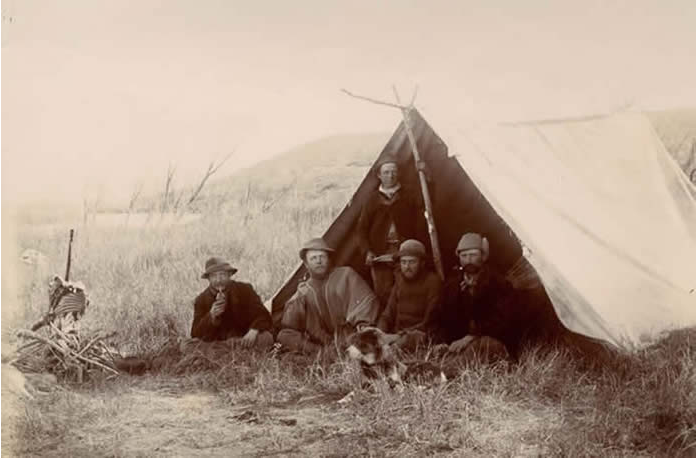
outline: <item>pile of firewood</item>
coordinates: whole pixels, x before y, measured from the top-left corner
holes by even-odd
[[[96,372],[103,373],[118,374],[114,362],[116,357],[105,342],[111,335],[98,335],[88,339],[82,338],[76,333],[62,331],[51,322],[46,336],[33,331],[25,330],[18,331],[18,336],[23,340],[23,344],[18,348],[11,364],[23,372],[40,373],[45,372],[54,374],[59,379],[81,383],[85,380],[92,377]]]
[[[37,373],[50,373],[61,379],[82,382],[96,372],[118,374],[115,362],[118,358],[109,348],[105,341],[112,335],[96,335],[88,338],[80,334],[80,320],[89,305],[85,287],[81,282],[69,282],[71,255],[74,232],[71,228],[69,237],[68,252],[65,279],[58,275],[53,276],[48,285],[49,310],[28,330],[18,330],[17,335],[20,340],[20,345],[9,362],[22,372]]]

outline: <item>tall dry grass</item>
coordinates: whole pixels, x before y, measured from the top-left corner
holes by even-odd
[[[260,410],[276,408],[296,409],[306,398],[325,403],[332,427],[270,437],[261,447],[266,454],[316,453],[326,455],[424,456],[438,454],[458,456],[670,456],[695,454],[695,329],[678,332],[600,372],[582,369],[564,353],[530,350],[518,365],[462,366],[459,377],[440,387],[407,386],[397,391],[378,381],[372,390],[360,390],[347,406],[339,408],[334,401],[350,390],[359,388],[357,369],[342,356],[323,355],[311,360],[290,355],[263,357],[250,353],[230,354],[208,366],[175,372],[166,366],[145,382],[126,377],[73,390],[63,390],[35,401],[21,415],[17,423],[21,454],[58,456],[116,454],[128,435],[116,419],[123,418],[123,393],[136,390],[204,390],[215,393],[224,409],[245,402]],[[346,202],[347,195],[329,192],[301,198],[291,187],[281,195],[259,191],[209,199],[201,204],[202,218],[182,225],[159,224],[155,215],[147,226],[79,227],[74,248],[72,278],[85,282],[92,303],[84,318],[84,331],[117,330],[115,345],[127,353],[150,354],[160,349],[174,335],[187,336],[192,317],[192,300],[207,284],[199,278],[206,258],[212,255],[224,256],[240,269],[237,278],[251,283],[266,301],[298,263],[297,250],[302,241],[321,234]],[[38,225],[24,225],[17,233],[18,252],[31,247],[48,255],[48,265],[41,269],[10,259],[10,267],[24,274],[14,303],[18,310],[12,327],[28,327],[47,307],[46,273],[64,271],[67,231]],[[85,439],[77,418],[81,418],[106,431],[114,430],[117,438],[106,444]]]
[[[296,201],[292,192],[282,196],[257,192],[250,195],[244,195],[207,209],[198,220],[184,224],[158,224],[158,214],[146,225],[138,227],[128,226],[117,224],[112,227],[78,225],[73,250],[71,278],[85,283],[91,303],[83,321],[85,328],[117,330],[120,343],[145,351],[166,328],[174,328],[182,334],[188,333],[193,311],[193,299],[208,284],[200,278],[206,258],[216,255],[229,259],[239,270],[236,279],[252,283],[264,301],[269,299],[298,263],[298,248],[306,240],[321,234],[346,202],[331,194],[312,200]],[[24,273],[15,305],[19,311],[16,325],[28,326],[47,309],[47,274],[52,272],[64,274],[67,249],[67,230],[51,226],[25,225],[18,233],[18,253],[30,247],[46,254],[49,264],[43,268],[24,265],[18,258],[8,260],[12,269]]]

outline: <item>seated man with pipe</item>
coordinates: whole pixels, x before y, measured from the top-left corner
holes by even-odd
[[[476,233],[466,233],[461,238],[456,249],[459,265],[445,283],[442,307],[439,323],[442,338],[449,346],[449,353],[459,353],[468,349],[469,353],[476,354],[488,358],[508,353],[517,358],[520,352],[527,323],[520,320],[519,308],[515,305],[514,290],[510,283],[490,268],[487,262],[489,257],[489,244],[487,239]]]
[[[251,284],[235,281],[231,277],[238,271],[226,261],[219,257],[212,257],[206,261],[205,268],[202,278],[208,280],[209,286],[196,298],[194,306],[194,317],[191,330],[191,337],[207,341],[231,340],[233,344],[246,348],[255,347],[264,349],[270,347],[273,343],[271,315],[262,303]]]
[[[296,292],[286,303],[280,331],[277,336],[277,341],[287,348],[304,353],[314,353],[338,339],[342,340],[349,335],[367,325],[373,325],[377,319],[379,307],[378,299],[369,286],[351,267],[333,267],[331,257],[334,251],[321,237],[306,242],[301,249],[299,255],[311,278],[300,283]]]
[[[510,283],[489,267],[489,244],[486,238],[475,232],[462,235],[456,250],[459,261],[459,266],[445,284],[439,325],[443,340],[449,345],[449,353],[463,353],[468,357],[476,357],[490,360],[507,354],[517,361],[526,346],[541,345],[549,347],[559,346],[592,363],[605,363],[613,354],[613,350],[607,343],[569,330],[560,321],[543,289],[514,289]]]

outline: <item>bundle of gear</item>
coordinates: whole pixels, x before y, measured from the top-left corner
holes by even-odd
[[[30,330],[18,330],[17,335],[21,341],[10,363],[22,372],[35,373],[52,373],[59,379],[80,383],[98,373],[118,374],[114,361],[118,358],[105,342],[112,335],[100,334],[85,337],[80,331],[80,322],[89,304],[85,288],[82,282],[69,282],[71,247],[74,233],[71,229],[68,251],[68,260],[65,279],[58,275],[54,275],[49,282],[48,294],[49,304],[48,310],[41,319],[34,324]]]
[[[34,373],[47,372],[55,374],[57,378],[81,383],[96,372],[117,373],[114,364],[115,356],[105,342],[109,335],[96,335],[88,339],[80,334],[80,320],[84,314],[89,303],[82,282],[70,282],[55,274],[49,284],[49,311],[29,330],[20,330],[17,334],[23,341],[11,363],[21,371]]]

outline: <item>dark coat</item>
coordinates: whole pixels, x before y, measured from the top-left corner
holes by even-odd
[[[439,320],[442,341],[450,343],[467,335],[488,336],[501,341],[514,358],[518,358],[525,345],[549,342],[563,334],[565,330],[543,290],[517,290],[505,279],[485,266],[472,296],[461,290],[460,284],[462,277],[461,271],[457,270],[448,278],[444,288],[442,308]]]
[[[231,281],[224,291],[226,298],[226,308],[221,316],[218,325],[212,322],[209,312],[216,298],[216,292],[210,287],[206,288],[195,300],[194,309],[194,318],[191,331],[191,337],[200,338],[206,341],[223,340],[232,337],[242,337],[252,328],[262,331],[270,331],[272,327],[271,315],[262,303],[261,299],[250,284],[236,281]]]
[[[432,322],[441,297],[441,281],[438,275],[428,270],[424,270],[412,281],[406,280],[402,274],[398,274],[385,310],[383,312],[378,322],[378,327],[387,332],[397,332],[414,327],[425,332],[431,331]]]
[[[424,212],[424,206],[418,194],[403,187],[396,194],[393,198],[389,199],[377,189],[372,193],[362,208],[358,224],[358,232],[360,248],[364,257],[369,250],[378,255],[385,254],[387,250],[386,241],[391,219],[394,221],[397,231],[401,237],[400,243],[407,239],[416,239],[426,244],[426,224],[423,216]]]

